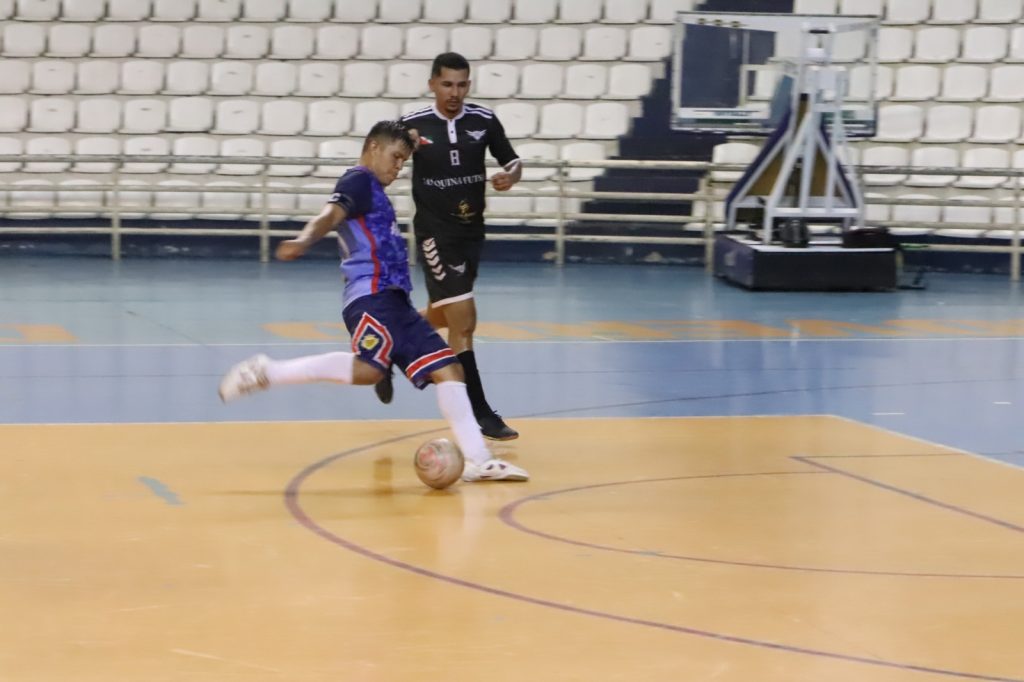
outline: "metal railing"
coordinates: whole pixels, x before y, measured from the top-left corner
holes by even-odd
[[[0,174],[0,192],[103,193],[99,204],[40,202],[0,205],[0,217],[100,215],[110,225],[44,226],[16,224],[0,228],[0,234],[109,234],[112,258],[120,259],[123,237],[137,235],[236,236],[258,238],[260,259],[269,260],[271,238],[293,236],[297,230],[271,227],[283,217],[303,221],[312,216],[309,210],[274,207],[270,197],[280,195],[311,195],[310,187],[270,185],[284,177],[269,172],[269,166],[349,167],[359,159],[191,156],[61,155],[0,155],[0,163],[32,164],[112,163],[115,167],[109,173],[57,171],[62,177],[88,178],[88,184],[60,184],[22,180],[13,182]],[[554,175],[542,181],[554,189],[535,189],[530,182],[502,194],[517,197],[544,197],[556,199],[554,211],[488,212],[492,220],[521,222],[529,231],[491,231],[488,239],[512,241],[549,241],[554,243],[556,264],[564,264],[566,243],[589,242],[704,246],[706,264],[710,265],[715,234],[723,228],[712,209],[732,183],[714,180],[716,171],[743,171],[746,166],[690,161],[582,160],[530,160],[528,168],[551,168]],[[990,231],[1010,232],[1009,244],[929,244],[927,248],[939,251],[1006,253],[1010,258],[1011,279],[1017,281],[1021,274],[1021,192],[1024,169],[930,168],[899,166],[859,166],[858,174],[1004,177],[1006,198],[986,200],[870,198],[869,205],[919,205],[937,207],[966,206],[1012,209],[1012,220],[995,227],[991,224],[938,222],[913,225],[926,232],[955,229],[982,235]],[[698,191],[690,193],[588,191],[576,188],[570,172],[575,169],[646,169],[703,174]],[[127,184],[124,178],[153,178],[153,173],[125,173],[126,164],[169,164],[251,165],[259,168],[252,175],[217,175],[219,182],[245,177],[252,186],[204,185]],[[121,201],[124,194],[139,193],[238,193],[258,196],[254,206],[139,206]],[[256,224],[251,227],[211,227],[125,226],[123,220],[140,215],[172,214],[195,217],[222,214],[238,215]],[[569,201],[586,200],[649,202],[667,206],[665,211],[651,214],[591,213],[570,210]],[[664,228],[664,234],[601,234],[586,231],[587,222],[645,225],[647,233]],[[679,204],[700,203],[706,208],[700,216],[680,211]],[[906,221],[872,221],[871,225],[894,228],[908,227]],[[399,211],[399,220],[408,224],[411,215]],[[188,174],[169,173],[175,178],[188,179]],[[24,176],[43,176],[38,172],[24,172]],[[96,182],[96,177],[106,175],[107,182]]]

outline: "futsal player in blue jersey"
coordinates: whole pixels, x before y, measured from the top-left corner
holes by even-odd
[[[411,285],[406,242],[398,229],[394,209],[383,188],[393,182],[416,146],[407,126],[395,120],[376,123],[365,140],[359,165],[343,174],[321,213],[306,224],[297,238],[279,243],[275,257],[287,261],[301,257],[313,244],[337,228],[343,253],[341,266],[345,279],[342,316],[351,336],[351,352],[340,351],[276,361],[259,354],[232,367],[219,386],[220,398],[226,402],[272,386],[326,381],[344,384],[375,385],[396,364],[418,389],[434,383],[440,409],[466,459],[463,481],[528,480],[527,471],[491,455],[475,418],[466,387],[464,370],[450,347],[410,302]]]

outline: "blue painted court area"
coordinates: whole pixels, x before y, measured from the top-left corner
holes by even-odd
[[[521,265],[485,263],[476,293],[481,317],[477,351],[491,403],[512,423],[523,417],[689,416],[781,414],[835,414],[1024,466],[1024,381],[1024,322],[1020,288],[999,275],[931,275],[924,291],[813,294],[745,291],[709,277],[701,269],[663,266]],[[217,380],[232,363],[259,351],[280,358],[327,351],[348,343],[340,328],[340,283],[336,262],[277,263],[147,260],[7,258],[0,263],[0,423],[389,419],[439,417],[431,388],[419,393],[400,379],[392,406],[379,405],[369,388],[322,385],[283,388],[225,406],[216,397]],[[418,278],[415,302],[426,300]]]

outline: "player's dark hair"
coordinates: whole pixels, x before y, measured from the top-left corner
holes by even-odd
[[[415,148],[415,143],[410,133],[408,128],[403,122],[395,120],[382,120],[373,125],[364,142],[363,151],[366,151],[371,141],[375,140],[380,144],[385,145],[391,142],[401,141],[411,153]]]
[[[452,52],[448,52],[437,55],[434,60],[431,69],[431,77],[438,77],[444,67],[452,70],[470,70],[470,63],[460,54]]]

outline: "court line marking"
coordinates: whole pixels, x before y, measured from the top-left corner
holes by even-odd
[[[289,512],[303,528],[331,543],[372,560],[403,570],[465,588],[526,603],[576,614],[732,643],[847,662],[933,674],[948,677],[960,677],[991,682],[1024,682],[1023,678],[1012,678],[949,670],[861,656],[788,645],[637,618],[565,604],[505,590],[447,575],[419,566],[383,555],[328,531],[307,514],[298,501],[303,483],[315,473],[340,459],[396,442],[437,432],[442,429],[438,429],[399,436],[350,449],[314,462],[298,472],[288,483],[284,492],[284,503]]]

